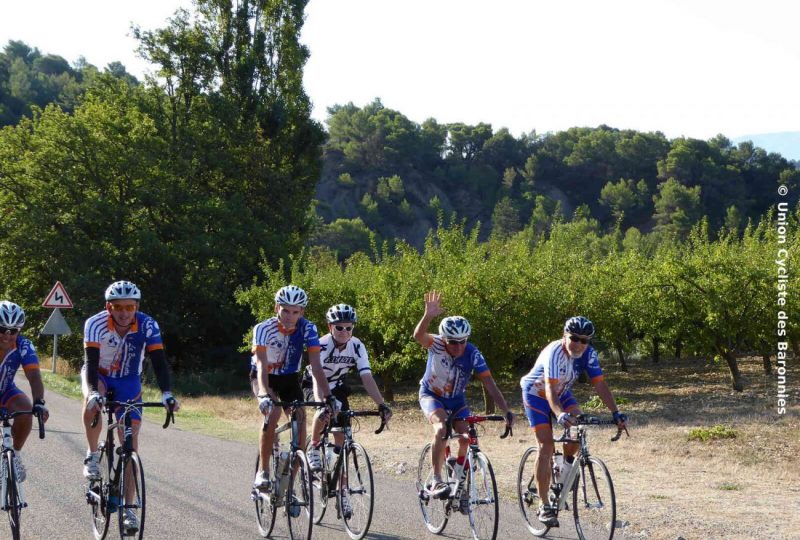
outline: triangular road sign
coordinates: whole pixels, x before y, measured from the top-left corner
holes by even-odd
[[[42,307],[51,308],[72,308],[73,304],[60,281],[57,281],[42,305]]]
[[[41,332],[42,335],[67,335],[71,334],[71,330],[63,316],[58,308],[55,308]]]

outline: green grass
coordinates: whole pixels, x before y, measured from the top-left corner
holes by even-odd
[[[718,485],[717,488],[721,490],[728,491],[739,491],[742,489],[740,485],[736,483],[726,482],[725,482]]]
[[[732,439],[737,437],[737,432],[731,427],[724,425],[716,425],[710,428],[694,428],[689,431],[688,436],[688,441],[698,440],[702,442],[708,442],[712,440],[725,439]]]
[[[605,409],[605,406],[599,396],[595,395],[583,404],[582,408],[586,410],[590,410]],[[620,396],[615,396],[615,400],[617,405],[621,406],[630,405],[631,402],[630,399]]]

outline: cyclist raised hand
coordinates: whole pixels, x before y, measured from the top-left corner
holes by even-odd
[[[320,363],[320,343],[316,326],[303,317],[309,299],[305,291],[294,285],[287,285],[278,290],[275,296],[275,316],[256,324],[253,333],[253,345],[254,353],[251,363],[250,377],[252,388],[259,402],[259,409],[266,418],[260,436],[260,469],[255,476],[254,487],[265,492],[271,488],[268,476],[269,466],[276,426],[280,418],[280,410],[272,407],[272,400],[288,401],[303,400],[299,377],[303,351],[307,349],[312,375],[320,390],[320,395],[332,404],[333,399]],[[305,411],[301,407],[298,411],[300,428],[299,439],[305,442],[306,432]]]
[[[46,421],[49,415],[44,400],[44,388],[41,377],[38,358],[34,347],[30,340],[19,334],[25,322],[25,312],[19,305],[3,299],[0,303],[0,353],[2,360],[0,367],[0,406],[11,412],[36,410],[42,412],[42,420]],[[32,426],[32,415],[24,415],[14,418],[12,428],[13,445],[16,456],[15,462],[17,479],[20,483],[26,479],[26,470],[21,458],[21,451],[30,433]],[[14,376],[21,365],[31,387],[33,404],[26,394],[15,385]]]
[[[618,411],[613,395],[604,379],[596,351],[589,343],[595,334],[595,327],[590,320],[582,316],[568,318],[565,323],[561,339],[552,342],[543,349],[529,373],[521,379],[522,397],[528,419],[537,439],[539,448],[535,470],[539,493],[547,493],[551,475],[550,460],[555,450],[550,416],[555,417],[560,425],[571,426],[581,411],[576,400],[570,390],[582,372],[586,371],[597,394],[609,409],[620,427],[625,427],[626,417]],[[556,521],[555,510],[544,503],[539,509],[539,520],[547,525]],[[579,448],[574,444],[564,443],[565,464],[571,464]]]
[[[106,392],[113,391],[115,401],[134,400],[141,403],[142,383],[141,377],[145,353],[150,356],[158,385],[162,392],[162,402],[176,411],[181,407],[171,392],[170,374],[158,323],[150,316],[139,311],[141,292],[136,285],[128,281],[117,281],[108,286],[105,292],[105,309],[87,319],[84,326],[85,361],[81,371],[82,390],[84,395],[83,420],[88,446],[83,472],[86,479],[96,480],[100,478],[98,441],[102,426],[102,415],[97,415],[102,408]],[[141,415],[138,410],[131,413],[133,433],[133,449],[138,451],[138,436],[140,429]],[[138,519],[130,512],[124,519],[126,529],[130,531],[138,530]],[[96,415],[99,420],[92,426]]]
[[[441,293],[434,290],[424,294],[425,311],[414,332],[414,339],[428,350],[426,371],[420,382],[419,400],[422,411],[432,425],[434,434],[431,453],[434,485],[429,487],[433,496],[440,497],[448,495],[449,487],[441,473],[443,466],[447,415],[457,410],[456,418],[463,419],[470,415],[465,396],[466,386],[473,372],[481,381],[487,393],[506,414],[507,424],[513,424],[514,416],[492,377],[485,359],[478,349],[468,341],[471,334],[471,326],[465,318],[460,316],[450,316],[443,319],[439,326],[439,334],[429,334],[427,330],[434,318],[444,313]],[[463,465],[469,442],[462,436],[459,440],[458,463]],[[463,433],[467,431],[467,423],[460,420],[453,423],[454,432]]]

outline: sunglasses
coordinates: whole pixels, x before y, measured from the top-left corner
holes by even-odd
[[[450,339],[446,340],[447,345],[448,344],[455,345],[462,345],[467,343],[467,339],[453,340],[455,339]]]
[[[122,312],[123,311],[128,312],[132,312],[136,311],[137,307],[135,304],[130,305],[110,304],[109,306],[109,310],[112,311]]]
[[[9,335],[15,335],[19,333],[20,329],[16,328],[9,328],[0,326],[0,334]]]
[[[581,337],[574,335],[569,335],[569,340],[575,343],[579,342],[584,345],[589,343],[591,339],[592,338],[585,337]]]
[[[341,331],[352,332],[353,330],[353,326],[345,326],[335,325],[334,327],[337,331]]]

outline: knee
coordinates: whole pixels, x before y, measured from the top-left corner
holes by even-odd
[[[445,436],[447,431],[445,425],[440,423],[438,423],[433,425],[434,436],[436,440],[440,440]]]

